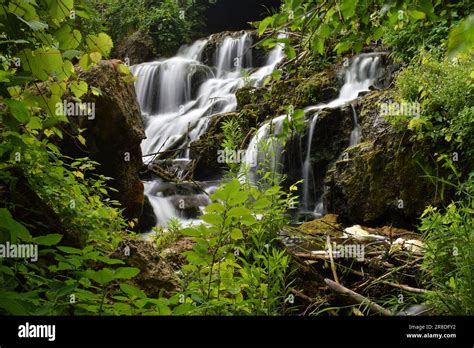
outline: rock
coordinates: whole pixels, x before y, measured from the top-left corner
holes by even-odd
[[[148,197],[146,196],[145,195],[144,200],[143,212],[139,220],[139,223],[137,227],[137,230],[141,233],[149,232],[151,229],[157,225],[158,221]]]
[[[222,124],[227,120],[231,118],[237,118],[241,126],[240,129],[245,135],[250,129],[251,121],[241,115],[234,112],[216,115],[211,117],[207,130],[199,139],[194,141],[190,144],[191,148],[191,157],[197,161],[194,173],[194,179],[199,180],[211,180],[220,176],[227,165],[224,163],[218,163],[219,155],[218,151],[222,150],[222,144],[224,139],[224,135],[222,129]]]
[[[157,298],[163,291],[167,296],[179,291],[179,279],[173,270],[156,249],[151,242],[139,239],[124,239],[119,245],[117,249],[110,257],[123,260],[128,267],[135,267],[140,269],[140,273],[131,281],[135,286],[141,289],[150,297]]]
[[[392,139],[378,140],[382,144],[376,144],[372,141],[362,143],[348,149],[346,158],[336,162],[335,166],[329,170],[325,182],[329,190],[324,199],[328,211],[339,215],[343,221],[371,226],[385,225],[389,223],[396,227],[412,228],[426,206],[430,204],[434,195],[432,186],[426,179],[422,178],[424,174],[414,161],[412,149],[402,147],[398,151],[399,139],[393,138]]]
[[[155,51],[153,40],[148,34],[140,30],[139,30],[126,37],[121,41],[117,44],[112,53],[113,57],[117,58],[123,61],[127,58],[129,59],[131,65],[139,64],[145,62],[153,60],[156,56]]]
[[[190,237],[183,237],[162,251],[162,254],[166,261],[174,270],[179,271],[182,269],[182,266],[188,263],[187,257],[182,253],[193,250],[194,243]]]
[[[324,216],[324,217],[303,223],[300,227],[301,230],[308,234],[313,235],[325,235],[327,234],[331,236],[342,236],[342,225],[338,223],[338,219],[337,215],[332,214],[328,214]]]
[[[207,195],[203,194],[199,194],[197,195],[176,195],[171,197],[170,201],[178,212],[180,212],[185,218],[192,219],[196,219],[201,213],[200,207],[204,207],[211,203]]]
[[[350,135],[354,126],[353,117],[353,112],[350,106],[340,108],[323,110],[319,115],[315,125],[312,141],[310,162],[312,167],[314,180],[311,184],[311,190],[314,194],[311,204],[315,204],[314,200],[323,194],[323,189],[324,179],[329,168],[341,155],[350,143]],[[305,129],[301,137],[295,137],[289,140],[287,144],[287,154],[284,158],[284,164],[285,172],[288,173],[288,183],[295,183],[303,177],[303,164],[308,150],[307,146],[310,128],[308,124]]]
[[[143,185],[138,176],[143,165],[140,144],[145,137],[144,127],[140,110],[136,97],[133,84],[123,81],[121,73],[117,70],[118,60],[101,61],[100,64],[88,71],[81,71],[79,76],[87,82],[89,86],[99,88],[101,92],[101,96],[96,96],[90,93],[82,98],[84,102],[95,103],[95,117],[73,116],[68,116],[70,123],[64,126],[66,134],[78,135],[80,129],[87,129],[81,134],[86,140],[86,147],[79,146],[73,137],[65,137],[61,144],[64,153],[72,157],[88,157],[101,164],[97,171],[101,174],[114,179],[108,183],[119,192],[112,193],[112,197],[120,202],[125,209],[124,214],[127,219],[141,218],[144,201]]]

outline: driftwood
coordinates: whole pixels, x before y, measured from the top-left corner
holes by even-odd
[[[356,303],[361,304],[367,305],[368,308],[375,313],[380,314],[385,316],[389,316],[393,315],[393,313],[377,304],[365,297],[327,278],[324,281],[332,291],[339,295],[346,297]]]

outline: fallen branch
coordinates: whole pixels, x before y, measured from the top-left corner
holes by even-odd
[[[394,314],[391,311],[384,308],[374,302],[363,296],[327,278],[323,279],[330,289],[337,294],[342,295],[349,298],[354,302],[359,304],[363,304],[367,305],[369,309],[375,313],[380,314],[386,316],[390,316]]]

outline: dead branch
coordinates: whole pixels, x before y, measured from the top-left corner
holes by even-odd
[[[386,316],[390,316],[394,314],[391,311],[384,308],[374,302],[363,296],[327,278],[324,281],[332,291],[339,295],[347,297],[355,303],[367,305],[369,309],[375,313],[380,314]]]

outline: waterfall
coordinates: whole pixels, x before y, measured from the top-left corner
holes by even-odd
[[[313,166],[311,162],[311,150],[314,137],[314,132],[317,126],[318,116],[323,109],[332,108],[339,108],[349,104],[352,106],[354,126],[349,141],[351,146],[356,145],[360,139],[360,126],[358,123],[358,117],[355,109],[351,102],[357,99],[360,93],[368,92],[370,87],[374,85],[380,74],[381,59],[379,54],[375,53],[370,53],[366,54],[361,54],[355,57],[350,65],[345,69],[345,81],[337,98],[327,103],[308,107],[304,111],[309,123],[308,140],[306,146],[304,159],[302,165],[302,171],[303,187],[301,207],[303,212],[312,214],[317,217],[322,215],[325,210],[323,202],[323,195],[317,197],[313,170]],[[246,157],[247,166],[250,168],[249,172],[250,180],[254,181],[257,177],[255,173],[262,169],[262,163],[268,160],[269,155],[271,162],[281,158],[281,147],[272,145],[272,153],[264,149],[265,141],[281,133],[281,123],[286,116],[281,116],[272,121],[278,126],[271,127],[269,122],[262,125],[253,137],[247,150]],[[271,128],[273,128],[273,132],[269,133]]]
[[[182,46],[175,57],[134,66],[130,69],[137,79],[135,86],[140,107],[145,120],[147,138],[142,143],[143,154],[147,155],[171,150],[176,151],[177,161],[190,160],[189,144],[200,137],[206,131],[211,116],[233,111],[237,108],[236,91],[245,85],[246,81],[252,86],[262,86],[265,79],[284,57],[282,45],[277,45],[269,54],[265,66],[257,68],[244,79],[243,70],[251,73],[253,36],[246,32],[238,37],[227,36],[217,47],[213,66],[207,66],[201,61],[201,56],[209,40],[199,40],[189,46]],[[145,192],[149,197],[160,224],[164,224],[172,217],[179,217],[178,211],[170,204],[171,198],[160,195],[160,182],[145,184]]]

